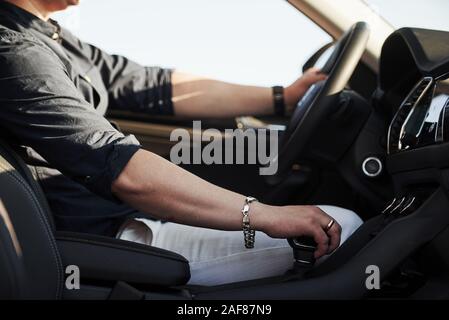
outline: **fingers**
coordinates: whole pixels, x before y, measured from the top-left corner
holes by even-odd
[[[300,207],[300,213],[298,216],[298,211],[299,207],[293,206],[291,207],[283,207],[284,212],[288,215],[283,217],[279,215],[279,222],[272,224],[273,228],[272,232],[268,232],[268,235],[275,237],[291,237],[304,236],[313,237],[316,244],[316,249],[314,255],[316,259],[331,253],[339,247],[341,239],[341,226],[331,217],[319,208],[314,206],[304,206]],[[286,220],[292,222],[285,224]],[[333,224],[329,223],[334,220]]]
[[[319,71],[309,71],[311,72],[307,72],[304,76],[304,80],[310,85],[314,84],[321,81],[325,80],[329,77],[326,74],[322,73]]]
[[[307,73],[321,73],[321,70],[319,68],[315,67],[312,67],[308,69],[304,72]]]
[[[328,75],[320,72],[320,71],[312,75],[315,81],[316,80],[317,82],[320,81],[324,80],[328,78]]]
[[[337,223],[335,222],[333,226],[327,231],[327,233],[330,239],[329,249],[328,254],[332,253],[334,251],[339,247],[341,240],[341,226]]]
[[[313,67],[311,68],[307,70],[306,70],[305,74],[307,74],[318,75],[327,77],[327,75],[321,71],[322,70],[316,67]]]
[[[327,250],[324,254],[330,254],[339,247],[341,239],[341,227],[333,218],[317,207],[315,207],[312,214],[318,219],[318,223],[322,231],[326,234],[328,243]],[[330,229],[326,230],[329,224],[333,220],[334,222]]]
[[[314,255],[316,259],[317,259],[327,254],[329,250],[329,238],[328,236],[320,226],[318,226],[313,229],[313,237],[317,245],[317,249],[315,251]]]
[[[318,80],[316,81],[322,81],[327,79],[328,77],[329,76],[323,73],[320,73],[316,75],[316,76]]]

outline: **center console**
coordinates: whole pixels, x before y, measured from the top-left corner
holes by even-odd
[[[390,126],[388,136],[388,153],[392,154],[403,151],[416,149],[428,145],[432,145],[447,142],[449,142],[449,96],[445,94],[440,93],[440,88],[441,81],[435,80],[431,77],[423,77],[410,92],[397,111]]]

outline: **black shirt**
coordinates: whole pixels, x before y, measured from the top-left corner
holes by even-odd
[[[11,4],[1,1],[0,6],[0,133],[11,143],[28,164],[42,186],[54,215],[57,229],[114,236],[123,221],[135,213],[133,209],[118,201],[111,193],[111,186],[129,160],[140,147],[138,140],[132,135],[126,136],[115,129],[105,118],[108,108],[118,108],[150,113],[173,114],[171,98],[171,71],[156,67],[143,67],[121,56],[110,55],[95,47],[80,40],[51,20],[46,22]]]

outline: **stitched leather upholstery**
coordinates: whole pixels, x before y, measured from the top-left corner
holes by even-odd
[[[25,164],[10,148],[0,141],[0,299],[59,299],[63,297],[64,283],[64,268],[69,265],[76,265],[80,268],[81,286],[85,280],[104,281],[113,283],[118,281],[151,286],[174,286],[186,284],[190,277],[189,262],[181,256],[171,252],[122,240],[91,235],[72,233],[57,233],[54,228],[52,216],[42,190]],[[54,240],[56,233],[58,240]]]
[[[0,221],[2,225],[0,229],[1,235],[0,265],[3,265],[3,269],[9,269],[6,273],[0,272],[0,298],[47,299],[57,299],[61,297],[63,278],[62,262],[58,252],[52,229],[48,221],[46,214],[35,193],[19,172],[0,154],[0,183],[1,217]],[[9,283],[14,289],[3,290],[3,283]]]
[[[183,285],[190,279],[190,273],[188,261],[184,257],[172,252],[149,246],[132,242],[116,239],[93,235],[64,232],[58,232],[56,236],[58,245],[64,264],[65,265],[76,265],[80,268],[83,278],[90,279],[110,281],[120,281],[145,285],[170,286]]]

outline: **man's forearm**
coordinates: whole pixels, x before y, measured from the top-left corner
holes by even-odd
[[[148,151],[140,150],[132,158],[112,187],[113,193],[122,200],[133,207],[154,217],[162,220],[203,227],[226,230],[242,230],[242,215],[240,211],[244,204],[245,197],[239,194],[224,189],[209,183],[162,158]],[[252,222],[253,226],[260,230],[263,229],[265,210],[259,211]],[[253,210],[262,207],[269,207],[258,203],[251,204]]]
[[[211,184],[162,158],[148,151],[139,150],[130,160],[112,186],[112,192],[119,198],[134,208],[151,216],[162,220],[195,226],[232,231],[242,230],[242,215],[241,210],[244,204],[245,197],[236,193]],[[338,225],[327,233],[322,229],[329,224],[331,218],[319,209],[315,207],[275,207],[256,202],[250,205],[251,216],[250,221],[251,228],[264,232],[270,236],[278,238],[287,238],[303,235],[312,236],[318,245],[315,257],[317,258],[337,248],[340,241],[341,229]]]
[[[172,76],[173,98],[175,114],[181,116],[202,118],[207,117],[221,118],[238,116],[243,115],[266,115],[274,113],[272,89],[265,87],[247,86],[228,83],[220,81],[203,78],[178,72],[174,72]]]

